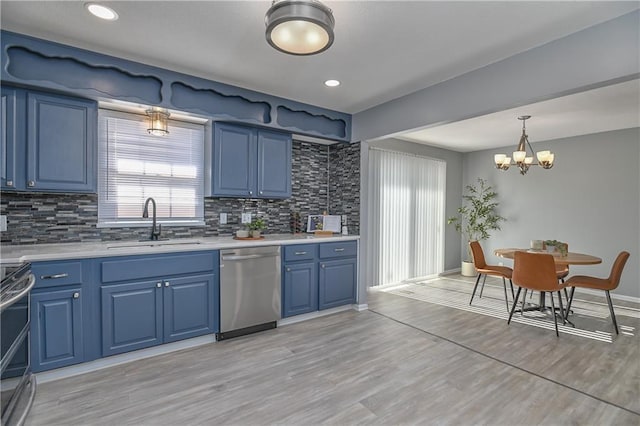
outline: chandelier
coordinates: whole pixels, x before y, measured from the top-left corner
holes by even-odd
[[[518,120],[522,120],[522,134],[516,151],[513,152],[513,159],[504,154],[495,154],[494,159],[495,165],[497,169],[507,171],[512,164],[518,167],[521,175],[525,175],[529,169],[531,165],[538,165],[545,169],[549,169],[553,167],[554,159],[554,154],[548,150],[536,152],[537,163],[533,163],[533,158],[534,152],[529,142],[525,126],[525,121],[532,117],[529,115],[518,116]],[[527,145],[531,153],[530,157],[527,154]]]
[[[157,107],[153,107],[145,111],[149,119],[148,124],[147,130],[149,134],[156,136],[164,136],[169,133],[168,126],[168,120],[170,113],[166,109]]]
[[[312,55],[322,52],[330,47],[334,40],[334,29],[335,21],[331,9],[324,5],[318,0],[274,0],[265,17],[267,43],[281,52],[293,55]]]

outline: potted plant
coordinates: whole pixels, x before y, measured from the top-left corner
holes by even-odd
[[[447,219],[447,224],[453,224],[456,230],[466,238],[467,242],[476,240],[481,241],[488,239],[492,230],[500,230],[500,223],[506,219],[494,212],[499,204],[496,199],[498,194],[488,185],[484,179],[478,178],[478,185],[466,185],[467,194],[463,195],[463,205],[457,209],[458,215]],[[462,263],[462,275],[467,276],[473,276],[476,274],[469,246],[467,244],[467,258]]]
[[[254,238],[260,238],[261,234],[261,231],[266,228],[266,225],[263,219],[257,217],[249,224],[249,228],[251,232],[251,236]]]
[[[239,238],[248,238],[249,236],[249,230],[245,225],[243,228],[236,231],[236,237]]]

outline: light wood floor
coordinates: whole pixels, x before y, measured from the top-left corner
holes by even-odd
[[[637,335],[638,318],[624,320],[635,325],[635,336],[625,336],[608,344],[565,334],[558,340],[553,332],[520,324],[506,325],[505,321],[380,292],[369,293],[369,312],[348,311],[256,334],[160,356],[40,385],[26,425],[163,425],[362,424],[514,424],[640,425],[640,340]]]

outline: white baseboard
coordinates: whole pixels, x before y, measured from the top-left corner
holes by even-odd
[[[366,310],[368,310],[368,304],[356,304],[352,305],[352,307],[353,309],[359,312]]]
[[[334,308],[326,309],[327,310],[316,311],[287,318],[282,319],[277,322],[278,327],[292,324],[332,314],[352,309],[352,307],[357,305],[345,305]]]
[[[461,268],[453,268],[455,269],[445,270],[438,275],[443,276],[456,274],[460,274],[461,272]]]
[[[613,300],[618,300],[631,302],[640,304],[640,298],[636,297],[618,294],[610,291],[610,295]],[[577,288],[576,293],[586,293],[592,295],[598,296],[605,297],[604,291],[592,289],[584,288]]]

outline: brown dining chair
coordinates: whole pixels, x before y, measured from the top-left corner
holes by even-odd
[[[514,255],[513,281],[518,287],[514,302],[509,315],[508,324],[510,324],[511,319],[516,308],[517,302],[522,289],[549,293],[551,297],[552,312],[554,320],[556,335],[559,337],[557,318],[554,301],[553,293],[557,291],[559,302],[560,314],[564,324],[565,318],[560,290],[561,291],[566,285],[558,281],[555,263],[553,256],[549,254],[531,253],[523,251],[517,251]],[[522,304],[522,312],[525,312],[525,297],[523,297]]]
[[[590,276],[577,275],[569,278],[565,283],[567,287],[572,287],[567,308],[567,316],[572,303],[576,287],[595,289],[606,291],[605,292],[612,320],[616,333],[619,334],[618,327],[610,295],[610,291],[618,287],[624,267],[630,255],[627,251],[621,251],[613,263],[609,278],[598,278]]]
[[[509,307],[506,284],[506,279],[509,279],[512,295],[514,298],[514,290],[512,282],[511,282],[513,270],[509,267],[494,265],[488,265],[485,260],[483,250],[478,241],[471,241],[469,243],[472,254],[474,266],[477,270],[478,274],[472,294],[469,304],[471,305],[474,297],[481,277],[484,277],[482,287],[484,287],[487,275],[494,276],[502,278],[507,309],[509,312]]]

